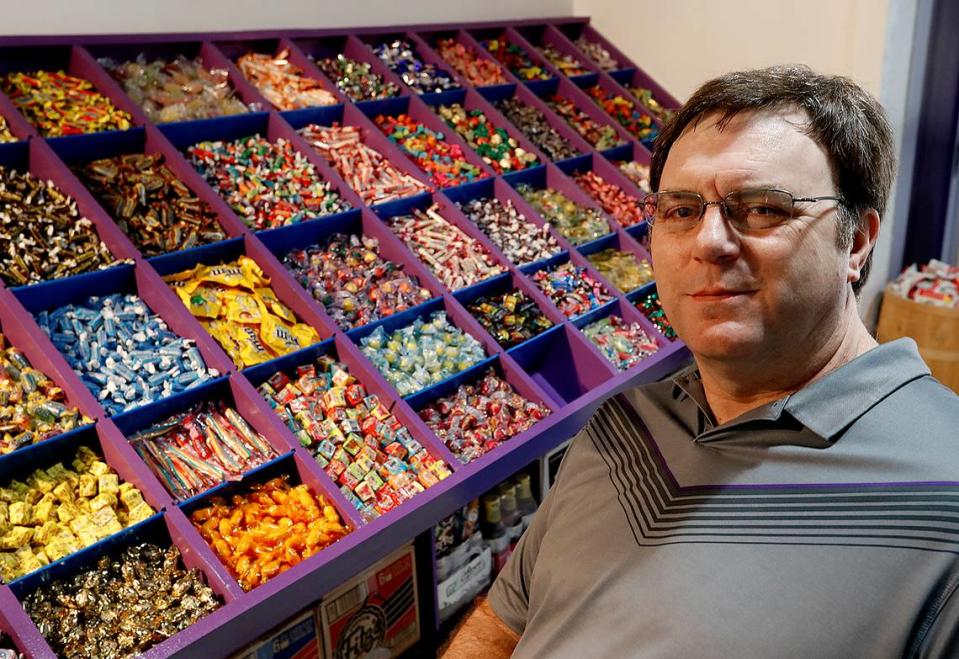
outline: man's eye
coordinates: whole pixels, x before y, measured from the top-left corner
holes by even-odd
[[[787,214],[783,208],[772,206],[755,204],[748,207],[748,213],[752,215],[757,215],[771,217],[779,217],[787,215]]]
[[[664,216],[667,219],[688,219],[696,216],[696,209],[691,206],[676,206],[666,209]]]

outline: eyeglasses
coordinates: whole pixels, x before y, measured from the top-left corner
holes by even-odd
[[[752,231],[773,228],[795,217],[794,204],[830,200],[843,204],[844,200],[837,196],[795,197],[787,191],[772,189],[752,189],[730,192],[722,200],[707,202],[698,192],[670,191],[651,194],[646,197],[644,203],[644,214],[649,224],[659,227],[664,231],[676,233],[687,231],[695,227],[704,215],[707,207],[713,205],[719,206],[723,214],[738,231]]]

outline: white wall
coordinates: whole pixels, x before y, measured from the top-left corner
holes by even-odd
[[[319,28],[526,18],[571,15],[574,0],[236,0],[0,0],[0,35],[36,35],[153,32],[229,31],[290,28]]]

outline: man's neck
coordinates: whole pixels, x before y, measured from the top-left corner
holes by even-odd
[[[706,397],[717,424],[723,424],[750,410],[793,393],[878,345],[860,320],[857,312],[843,319],[841,326],[820,345],[802,353],[807,356],[802,367],[798,367],[789,372],[777,372],[775,368],[767,368],[753,360],[747,365],[714,364],[707,360],[697,360]],[[751,380],[742,378],[746,370],[757,377]],[[781,355],[775,355],[776,361],[781,363]]]

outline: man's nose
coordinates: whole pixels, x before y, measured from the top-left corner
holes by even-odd
[[[724,216],[720,205],[708,205],[703,217],[698,225],[695,240],[695,255],[704,261],[715,262],[736,258],[739,254],[740,244],[740,237]]]

